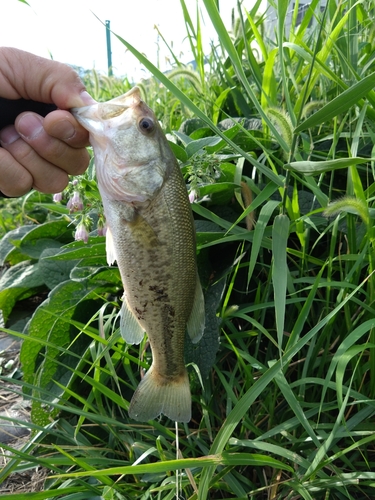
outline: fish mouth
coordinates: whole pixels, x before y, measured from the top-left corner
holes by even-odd
[[[142,101],[139,87],[135,86],[126,93],[122,95],[104,103],[97,103],[93,105],[73,108],[70,111],[80,124],[90,132],[93,133],[98,133],[102,128],[102,122],[120,116],[129,109],[138,106]]]

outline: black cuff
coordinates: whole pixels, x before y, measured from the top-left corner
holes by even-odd
[[[31,111],[39,114],[44,117],[49,113],[57,109],[57,107],[53,104],[48,104],[30,100],[23,99],[23,98],[15,100],[7,99],[0,97],[0,130],[8,125],[14,124],[16,119],[19,114],[25,111]]]

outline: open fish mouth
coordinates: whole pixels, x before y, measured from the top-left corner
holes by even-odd
[[[139,87],[134,87],[128,91],[128,92],[105,103],[99,103],[92,105],[76,108],[72,108],[70,111],[75,117],[85,128],[94,133],[97,132],[98,120],[108,120],[121,115],[127,110],[136,106],[141,102],[141,96]]]

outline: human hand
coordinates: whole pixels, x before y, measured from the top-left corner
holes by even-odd
[[[86,91],[83,84],[74,70],[65,64],[42,58],[14,48],[0,47],[0,96],[11,100],[22,98],[43,103],[53,103],[59,108],[43,117],[36,113],[28,111],[21,113],[16,119],[14,125],[8,125],[0,131],[0,191],[8,196],[21,196],[33,188],[45,193],[54,193],[62,191],[68,183],[68,175],[76,175],[84,172],[89,162],[89,156],[85,148],[88,144],[88,133],[76,120],[68,110],[73,107],[81,107],[95,102]]]

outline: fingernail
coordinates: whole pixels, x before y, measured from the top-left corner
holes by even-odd
[[[20,118],[17,124],[17,129],[21,136],[25,138],[30,140],[36,138],[40,134],[43,129],[43,124],[42,119],[37,117],[35,114],[27,113]]]
[[[4,128],[0,131],[0,142],[2,146],[10,145],[11,144],[20,138],[20,136],[13,125],[11,125]]]
[[[80,96],[82,100],[85,105],[89,105],[96,104],[96,102],[92,97],[87,91],[83,91],[80,95]]]
[[[74,127],[69,121],[65,120],[61,120],[49,127],[48,133],[61,140],[66,140],[70,139],[75,136],[76,131]]]

